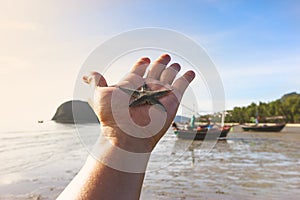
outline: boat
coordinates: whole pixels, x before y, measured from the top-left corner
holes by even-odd
[[[212,127],[212,128],[207,127],[201,128],[201,126],[200,126],[196,128],[198,129],[179,130],[181,129],[174,130],[174,132],[178,138],[184,139],[197,140],[205,140],[203,139],[213,140],[221,138],[225,138],[230,131],[231,127],[232,126],[224,126],[221,128],[216,128]]]
[[[244,131],[248,131],[263,132],[279,132],[285,127],[285,123],[281,124],[271,125],[257,125],[249,126],[245,125],[241,126]]]
[[[223,111],[222,114],[221,125],[211,125],[210,120],[207,124],[203,125],[195,126],[195,115],[192,116],[189,126],[188,127],[186,123],[186,127],[179,129],[175,122],[172,125],[174,132],[178,138],[184,139],[195,140],[214,140],[227,137],[227,134],[230,132],[231,126],[225,126],[224,124],[225,118],[225,114]]]

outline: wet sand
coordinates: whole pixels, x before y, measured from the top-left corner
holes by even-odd
[[[233,131],[229,133],[227,140],[219,141],[208,154],[203,154],[203,142],[199,141],[194,142],[177,139],[173,133],[169,132],[159,144],[153,153],[147,171],[142,191],[141,198],[146,200],[159,199],[258,199],[297,199],[300,195],[300,128],[292,127],[286,127],[281,133],[261,133],[243,132],[239,127],[235,127]],[[23,132],[1,134],[1,145],[0,154],[1,162],[6,164],[0,167],[1,176],[0,187],[0,199],[54,199],[75,175],[83,164],[88,153],[77,137],[73,126],[56,125],[47,127],[43,127],[39,130],[26,132],[26,138]],[[85,136],[93,141],[93,136]]]
[[[219,141],[209,155],[201,156],[200,150],[202,142],[200,141],[193,142],[192,146],[189,151],[183,154],[179,162],[174,162],[168,167],[155,172],[151,172],[146,175],[142,199],[285,199],[298,199],[300,192],[300,157],[299,152],[300,136],[298,128],[287,128],[279,133],[252,133],[242,132],[240,128],[236,127],[234,131],[229,134],[227,140]],[[183,141],[177,141],[178,144]]]

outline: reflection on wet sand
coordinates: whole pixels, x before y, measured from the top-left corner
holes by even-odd
[[[300,135],[300,129],[286,130],[280,133],[245,133],[236,127],[236,130],[229,134],[226,140],[222,140],[218,141],[210,152],[203,157],[202,147],[203,141],[195,141],[191,142],[183,140],[176,140],[172,149],[172,157],[180,156],[180,158],[167,167],[155,172],[150,172],[146,177],[143,193],[143,199],[149,199],[153,198],[162,199],[263,199],[280,199],[284,198],[295,199],[300,195],[300,157],[299,153]]]

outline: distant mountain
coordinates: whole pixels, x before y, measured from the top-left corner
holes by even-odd
[[[174,122],[176,122],[185,123],[190,121],[190,118],[178,115],[176,117],[175,115]]]

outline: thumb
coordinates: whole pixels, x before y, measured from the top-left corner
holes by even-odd
[[[87,101],[89,105],[93,108],[94,108],[94,97],[95,93],[94,93],[96,88],[99,87],[107,87],[107,83],[105,79],[100,73],[96,72],[91,72],[88,76],[84,76],[82,77],[83,81],[89,85],[90,87],[91,88],[89,97]]]
[[[95,87],[107,87],[107,83],[105,79],[100,73],[96,72],[91,72],[90,75],[86,76],[83,76],[83,81],[88,84]]]

